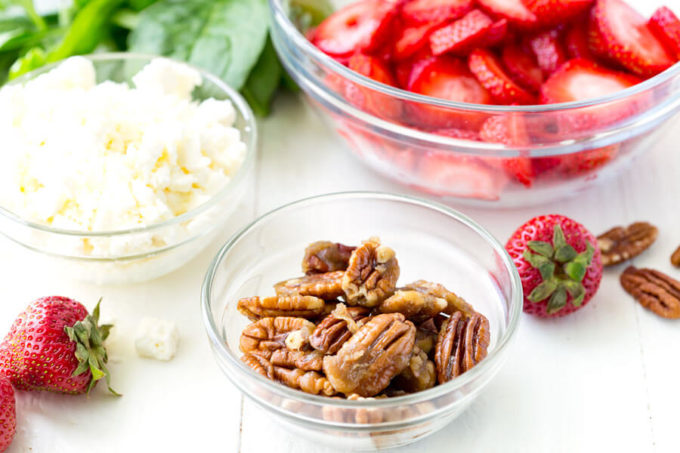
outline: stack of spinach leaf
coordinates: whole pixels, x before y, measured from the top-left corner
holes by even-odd
[[[202,68],[220,77],[235,89],[240,90],[257,115],[268,115],[272,99],[287,78],[269,38],[269,13],[267,0],[73,0],[71,5],[46,13],[37,12],[32,0],[0,0],[0,83],[52,62],[74,55],[103,51],[127,51],[163,55],[182,60]],[[291,10],[300,26],[307,28],[321,21],[330,10],[325,0],[290,0]]]

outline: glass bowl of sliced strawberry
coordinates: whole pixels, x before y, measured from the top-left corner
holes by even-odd
[[[270,0],[273,18],[272,39],[284,65],[311,102],[360,159],[381,174],[434,196],[458,201],[467,200],[485,204],[511,206],[548,201],[586,189],[612,175],[666,133],[680,105],[680,20],[671,10],[655,0],[644,6],[652,14],[647,17],[623,0],[362,0],[333,2],[336,11],[316,23],[314,14],[300,14],[299,0]]]

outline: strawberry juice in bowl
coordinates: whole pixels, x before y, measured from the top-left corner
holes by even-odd
[[[390,2],[333,2],[336,9],[350,12],[335,23],[305,30],[292,0],[271,0],[274,42],[283,63],[320,115],[345,140],[353,154],[380,174],[444,200],[494,206],[514,206],[544,202],[580,192],[613,175],[670,130],[670,120],[680,107],[677,85],[680,73],[677,57],[668,46],[659,51],[660,41],[643,16],[619,0],[566,2],[578,9],[567,23],[527,24],[512,16],[516,11],[499,11],[495,2],[430,1]],[[601,21],[601,34],[612,49],[620,49],[619,40],[629,44],[622,30],[631,29],[639,34],[639,53],[653,45],[652,53],[617,55],[621,61],[590,54],[592,22]],[[533,91],[529,80],[516,83],[518,71],[534,75],[536,68],[523,66],[525,57],[536,49],[538,55],[551,45],[564,54],[554,68],[536,58],[542,67]],[[430,4],[456,19],[434,24],[418,23],[404,10]],[[439,34],[447,38],[486,26],[486,34],[473,36],[461,46],[432,38],[439,28],[450,27]],[[445,8],[464,3],[465,10],[452,13]],[[416,38],[406,40],[407,33],[415,33]],[[430,33],[429,41],[417,35]],[[407,45],[425,46],[415,51]],[[463,22],[457,32],[455,22]],[[654,2],[649,11],[661,5]]]

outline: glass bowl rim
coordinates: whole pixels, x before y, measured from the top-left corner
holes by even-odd
[[[284,397],[311,404],[349,409],[382,407],[383,408],[423,402],[455,391],[475,380],[503,358],[502,352],[506,350],[514,337],[517,329],[523,304],[523,295],[521,281],[517,270],[512,260],[503,246],[493,235],[465,214],[445,205],[422,198],[408,195],[373,191],[345,191],[312,196],[293,201],[276,208],[258,217],[233,235],[220,249],[212,261],[204,278],[201,293],[201,309],[204,326],[216,353],[226,358],[229,367],[234,368],[265,387],[270,391]],[[427,390],[403,396],[381,399],[350,401],[309,394],[286,386],[255,373],[233,354],[221,338],[219,330],[211,313],[212,300],[210,296],[214,279],[218,268],[226,254],[247,234],[262,223],[279,214],[302,206],[319,202],[359,200],[389,201],[418,206],[441,213],[462,223],[483,238],[500,256],[505,269],[510,272],[510,303],[506,330],[493,349],[484,360],[470,370],[450,381]],[[249,397],[258,400],[254,396],[244,392]]]
[[[236,173],[224,187],[214,194],[210,199],[198,206],[180,215],[164,221],[147,226],[116,230],[89,231],[55,228],[39,223],[27,220],[16,214],[0,206],[0,215],[15,223],[28,228],[56,235],[92,238],[113,237],[131,234],[146,233],[165,228],[196,217],[220,202],[224,198],[247,176],[248,169],[253,165],[258,144],[258,130],[254,114],[244,98],[236,91],[218,77],[211,73],[188,63],[176,59],[158,55],[132,52],[108,52],[76,56],[95,62],[118,61],[150,61],[157,58],[165,59],[188,66],[199,73],[203,80],[207,80],[227,95],[227,99],[231,101],[237,113],[243,117],[246,127],[250,130],[247,136],[245,157]],[[65,60],[61,60],[44,66],[23,75],[6,84],[11,85],[24,83],[60,65]],[[245,131],[238,129],[241,133]]]
[[[285,35],[292,40],[295,46],[302,49],[309,56],[343,77],[377,92],[397,98],[405,101],[416,102],[426,105],[478,112],[497,113],[535,113],[556,112],[573,109],[596,106],[625,99],[653,88],[680,74],[680,62],[676,62],[670,67],[658,74],[640,83],[611,94],[580,101],[574,101],[563,103],[509,106],[505,105],[488,105],[449,101],[429,96],[414,93],[378,82],[357,73],[351,70],[317,48],[300,32],[290,20],[282,7],[281,0],[269,0],[275,23],[282,16],[281,24]],[[680,96],[680,90],[675,94]]]

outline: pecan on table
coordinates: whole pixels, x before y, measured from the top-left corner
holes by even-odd
[[[326,354],[330,355],[335,354],[350,337],[357,331],[359,327],[358,323],[368,317],[370,310],[364,307],[347,307],[343,304],[338,304],[335,310],[321,321],[316,327],[309,340],[311,346],[316,349]]]
[[[262,318],[268,317],[287,316],[309,318],[313,318],[317,317],[323,313],[325,309],[325,300],[312,296],[304,296],[293,294],[287,295],[259,298],[259,297],[244,298],[239,300],[237,306],[238,311],[250,319],[255,321]]]
[[[441,298],[427,292],[421,292],[416,290],[406,289],[399,289],[391,296],[383,301],[378,307],[378,311],[382,313],[401,313],[408,319],[417,323],[425,321],[435,316],[443,311],[447,308],[447,301]]]
[[[342,284],[348,305],[359,305],[369,307],[374,307],[394,293],[400,272],[398,263],[393,250],[380,244],[379,238],[372,238],[365,242],[352,253]]]
[[[305,274],[324,273],[335,271],[343,271],[347,268],[350,257],[355,248],[338,243],[326,241],[320,241],[310,244],[305,250],[305,254],[302,263],[302,270]]]
[[[476,313],[467,317],[458,311],[442,324],[435,349],[435,362],[438,383],[442,384],[449,381],[470,369],[486,357],[490,338],[488,321],[483,315]]]
[[[658,229],[654,226],[647,222],[636,222],[626,227],[617,226],[598,236],[597,241],[601,254],[603,266],[608,266],[615,265],[630,259],[639,255],[654,243],[658,235]]]
[[[680,247],[678,247],[673,253],[671,256],[670,260],[672,265],[676,267],[680,267]]]
[[[676,319],[680,318],[680,282],[661,272],[651,269],[640,269],[630,266],[622,273],[620,280],[621,284],[625,291],[632,295],[642,306],[650,310],[659,316],[670,319]]]
[[[308,275],[303,277],[286,280],[278,283],[274,287],[275,291],[278,296],[298,295],[305,296],[313,296],[325,300],[333,300],[345,295],[342,286],[342,282],[344,275],[344,271],[333,271],[335,272],[321,273]]]
[[[402,372],[407,365],[411,356],[415,340],[415,326],[401,314],[383,314],[373,317],[365,324],[347,341],[343,345],[336,355],[325,357],[323,367],[326,375],[335,389],[346,395],[354,393],[364,397],[376,395],[388,386],[393,377]]]
[[[414,347],[412,355],[406,368],[398,375],[394,379],[391,385],[398,389],[411,393],[425,390],[434,386],[436,382],[436,374],[434,362],[430,361],[426,353],[417,347]]]
[[[315,329],[315,325],[311,322],[302,318],[290,317],[270,317],[268,318],[263,318],[246,326],[243,330],[241,334],[239,347],[242,352],[246,353],[255,352],[269,359],[273,351],[284,348],[295,349],[301,349],[303,344],[290,344],[303,342],[305,337],[308,339],[311,333]],[[288,338],[292,337],[293,341]]]
[[[443,312],[450,315],[458,311],[468,315],[475,313],[475,309],[463,299],[442,285],[423,280],[419,280],[404,286],[404,289],[417,291],[434,297],[443,299],[446,301],[447,305]]]

